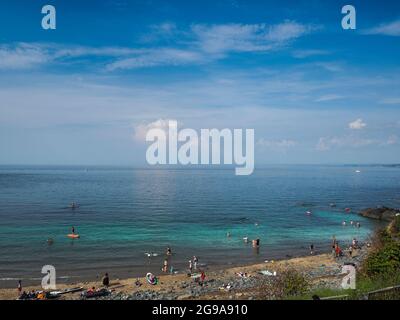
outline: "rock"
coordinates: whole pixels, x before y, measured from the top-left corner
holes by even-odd
[[[193,296],[190,294],[184,294],[186,295],[181,295],[177,297],[177,300],[186,300],[191,298]]]
[[[399,210],[385,207],[378,207],[376,208],[370,208],[363,210],[359,213],[361,216],[373,219],[381,220],[386,221],[392,221],[397,213],[399,213]]]

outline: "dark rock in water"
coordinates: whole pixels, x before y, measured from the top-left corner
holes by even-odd
[[[359,214],[364,217],[380,220],[387,221],[392,221],[397,213],[399,213],[399,210],[394,209],[385,207],[378,207],[376,208],[369,208],[361,211]]]

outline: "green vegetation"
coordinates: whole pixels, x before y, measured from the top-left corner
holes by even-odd
[[[368,293],[385,288],[400,285],[400,217],[396,216],[386,229],[376,232],[373,241],[373,247],[357,273],[356,286],[355,290],[334,289],[322,288],[310,291],[305,294],[300,294],[291,297],[297,299],[311,299],[312,296],[316,295],[321,298],[335,296],[348,295],[348,299],[365,299]],[[400,289],[395,291],[385,292],[380,292],[368,295],[368,299],[400,299]]]
[[[400,271],[400,242],[396,239],[391,236],[387,230],[382,230],[379,235],[380,239],[379,247],[369,254],[363,265],[362,270],[365,276],[370,277],[381,277],[385,275],[396,275],[397,272]]]

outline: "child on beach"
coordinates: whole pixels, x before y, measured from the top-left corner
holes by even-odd
[[[351,246],[350,245],[348,252],[349,252],[349,256],[352,258],[353,251],[353,247]]]
[[[206,278],[204,271],[201,272],[200,280],[199,284],[202,285],[204,284],[205,276]]]
[[[168,260],[166,259],[165,258],[163,266],[162,271],[166,273],[168,270]]]
[[[335,249],[335,257],[340,257],[342,255],[342,251],[339,246],[337,242]]]
[[[192,260],[189,260],[189,270],[191,274],[193,270],[193,267]]]
[[[18,284],[17,288],[18,292],[18,295],[21,296],[22,288],[22,281],[20,280],[18,280]]]

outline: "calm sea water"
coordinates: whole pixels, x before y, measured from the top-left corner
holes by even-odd
[[[210,267],[263,261],[267,259],[304,254],[312,242],[321,251],[327,251],[332,234],[345,244],[354,237],[365,239],[378,223],[360,217],[353,213],[345,213],[344,208],[349,207],[354,211],[379,205],[399,207],[400,201],[400,168],[372,166],[358,168],[350,166],[273,166],[255,170],[253,175],[245,177],[235,176],[233,170],[161,170],[120,168],[80,167],[21,167],[1,166],[0,174],[0,287],[15,285],[17,279],[40,279],[42,265],[55,265],[58,279],[80,280],[84,278],[93,278],[107,271],[114,277],[143,275],[147,270],[160,274],[166,246],[170,246],[174,254],[171,263],[177,270],[184,271],[190,258],[195,255]],[[261,246],[258,252],[241,240],[244,236],[261,239]],[[343,220],[361,221],[362,228],[340,226]],[[73,225],[81,236],[80,240],[71,240],[66,237]],[[67,206],[74,201],[81,205],[73,211]],[[154,252],[160,255],[149,259],[145,252]],[[46,242],[49,237],[55,239],[52,246]],[[312,217],[305,214],[306,210],[312,210]],[[330,203],[336,203],[336,208],[330,207]]]

